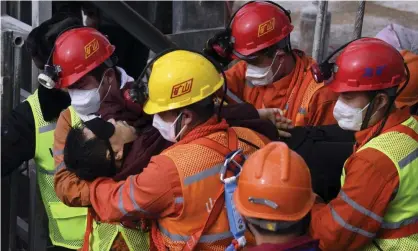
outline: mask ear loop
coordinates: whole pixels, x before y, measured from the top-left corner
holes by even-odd
[[[104,81],[104,79],[106,75],[110,69],[109,67],[104,73],[102,77],[101,83],[100,84],[97,90],[97,93],[98,91],[100,96],[100,89]],[[101,101],[100,102],[100,106],[103,103],[110,92],[112,85],[111,87],[111,83],[109,83],[109,87],[105,95]]]

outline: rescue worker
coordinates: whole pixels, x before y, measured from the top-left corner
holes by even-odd
[[[315,200],[315,195],[312,189],[310,172],[303,158],[295,152],[289,149],[285,143],[275,142],[267,145],[256,152],[245,161],[234,196],[235,205],[240,214],[244,216],[249,229],[254,235],[257,243],[256,247],[247,249],[251,251],[266,251],[271,250],[275,251],[288,250],[318,250],[319,241],[312,239],[307,235],[310,221],[310,212]]]
[[[223,57],[242,60],[226,71],[228,83],[227,103],[246,102],[253,104],[257,109],[264,108],[279,108],[284,111],[284,116],[292,121],[294,126],[308,126],[335,124],[335,120],[332,116],[332,110],[337,98],[335,94],[320,84],[315,82],[309,68],[315,61],[298,50],[292,50],[290,42],[290,34],[294,27],[291,23],[290,13],[276,3],[251,1],[240,8],[232,18],[225,32],[221,32],[207,42],[205,51],[211,55],[219,54]]]
[[[55,194],[53,186],[54,165],[52,154],[53,136],[59,114],[70,105],[70,99],[67,93],[60,90],[50,90],[40,85],[37,90],[23,102],[19,104],[3,122],[2,127],[2,178],[15,170],[26,161],[34,159],[36,164],[38,185],[48,220],[49,239],[54,246],[53,250],[79,249],[82,245],[86,222],[87,209],[83,208],[71,208],[61,203]],[[25,44],[37,68],[43,70],[58,35],[63,31],[77,25],[82,25],[81,20],[66,13],[58,12],[50,19],[42,23],[28,34]],[[9,227],[7,223],[1,225]],[[5,217],[10,217],[7,213]],[[7,205],[8,201],[3,203]]]
[[[113,118],[126,120],[128,124],[142,123],[141,113],[141,106],[134,104],[125,104],[122,93],[134,80],[121,68],[115,66],[114,46],[110,44],[106,37],[95,29],[87,27],[82,27],[69,30],[61,34],[57,39],[52,55],[52,62],[48,62],[50,69],[59,69],[59,71],[45,72],[43,76],[39,76],[40,83],[50,88],[67,89],[71,99],[71,106],[62,112],[58,120],[54,136],[54,158],[57,171],[55,175],[55,190],[59,198],[64,202],[62,194],[71,194],[73,188],[72,184],[76,184],[78,180],[72,173],[66,171],[63,159],[63,151],[67,135],[71,127],[78,127],[82,121],[102,139],[108,141],[116,155],[123,154],[124,144],[133,140],[137,135],[132,134],[133,138],[125,139],[121,133],[132,129],[124,123],[119,122],[114,125],[104,120]],[[83,248],[87,249],[104,251],[111,250],[149,250],[148,234],[115,224],[100,224],[88,221],[87,230],[94,224],[94,231],[86,236]],[[79,208],[86,206],[82,201],[78,201]],[[87,186],[84,182],[82,185]]]
[[[418,203],[416,199],[418,190],[416,179],[418,175],[418,120],[410,115],[408,108],[400,109],[394,105],[399,85],[408,78],[407,68],[401,55],[395,48],[383,41],[375,38],[362,38],[348,44],[343,50],[329,70],[332,70],[329,88],[340,95],[334,109],[333,113],[340,127],[346,130],[355,131],[356,142],[353,153],[346,161],[341,179],[342,187],[338,196],[328,204],[320,203],[315,204],[312,210],[311,233],[314,238],[320,239],[320,249],[325,250],[418,250]]]
[[[247,156],[270,141],[267,138],[249,129],[229,126],[224,119],[218,120],[214,104],[214,93],[224,85],[224,81],[219,72],[209,60],[198,53],[181,50],[175,50],[159,56],[154,62],[148,83],[149,89],[149,98],[144,106],[144,112],[153,115],[153,125],[167,141],[175,144],[153,158],[141,174],[130,176],[126,181],[116,182],[108,178],[99,178],[90,185],[90,200],[96,214],[103,221],[120,221],[126,219],[138,219],[147,218],[156,219],[158,224],[153,226],[152,240],[159,250],[185,250],[224,250],[232,241],[225,209],[223,205],[223,185],[220,181],[218,174],[227,154],[240,148]]]

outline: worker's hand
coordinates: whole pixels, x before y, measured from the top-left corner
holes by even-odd
[[[136,131],[134,127],[130,126],[124,121],[117,121],[117,122],[113,119],[111,119],[107,121],[111,123],[115,126],[115,132],[109,140],[112,146],[113,150],[116,154],[120,154],[123,153],[123,148],[125,144],[134,141],[137,137]]]
[[[271,121],[276,127],[278,130],[279,136],[288,138],[291,137],[291,134],[285,130],[291,129],[293,128],[292,121],[283,116],[284,114],[282,110],[278,108],[266,108],[262,109],[258,109],[258,112],[261,119],[267,119]]]

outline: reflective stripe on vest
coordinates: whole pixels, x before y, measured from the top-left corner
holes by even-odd
[[[390,202],[386,213],[383,218],[356,203],[353,199],[348,197],[342,190],[340,197],[348,204],[360,212],[372,218],[380,223],[382,229],[389,229],[394,230],[418,222],[418,183],[415,181],[418,176],[418,141],[405,133],[393,131],[382,134],[374,138],[358,150],[358,152],[369,148],[375,149],[383,153],[392,160],[397,169],[399,177],[399,186],[394,197]],[[418,234],[396,239],[377,239],[376,242],[383,250],[393,250],[389,247],[396,247],[396,250],[413,250],[418,249]],[[401,124],[411,130],[418,136],[418,122],[415,118],[411,117]],[[378,250],[372,244],[363,249],[366,250]],[[342,185],[344,184],[345,176],[345,171],[343,171],[342,180]]]
[[[307,124],[306,117],[309,109],[309,105],[312,98],[317,91],[325,85],[323,84],[319,84],[312,80],[309,84],[303,95],[303,99],[298,110],[294,124],[296,126],[301,126]]]
[[[158,219],[158,224],[165,246],[171,250],[182,250],[190,236],[198,229],[202,227],[208,217],[215,202],[216,197],[223,185],[220,181],[219,176],[220,169],[225,159],[225,156],[203,145],[195,144],[191,143],[182,145],[177,145],[170,149],[162,153],[173,161],[178,171],[181,183],[183,199],[183,208],[180,215],[176,217],[167,217]],[[223,210],[215,223],[204,232],[195,250],[215,250],[223,251],[232,241],[232,234],[229,230],[229,225],[227,217],[226,210]],[[264,146],[264,142],[251,130],[244,128],[233,128],[239,137],[251,142],[260,147]],[[226,132],[218,132],[207,136],[206,137],[227,146],[228,140]],[[253,153],[255,149],[239,141],[239,148],[243,149],[245,155],[249,155]],[[253,239],[249,235],[249,241]],[[195,156],[199,156],[198,160]],[[186,156],[184,152],[188,153]]]
[[[49,234],[51,241],[54,245],[64,247],[70,249],[77,249],[81,248],[83,241],[83,237],[86,226],[86,221],[87,209],[83,208],[75,208],[69,207],[62,203],[56,195],[54,188],[53,176],[56,171],[54,164],[54,160],[51,154],[50,150],[53,146],[54,136],[54,132],[56,125],[56,121],[46,122],[43,117],[39,102],[38,91],[35,91],[35,93],[29,96],[27,100],[31,107],[35,124],[35,135],[36,145],[34,158],[37,168],[37,177],[41,195],[45,208],[48,219]]]
[[[92,233],[90,237],[90,251],[106,251],[111,250],[112,245],[119,232],[121,233],[127,245],[131,251],[137,250],[141,251],[145,251],[149,250],[149,240],[148,233],[144,233],[140,231],[128,229],[123,227],[119,225],[104,223],[99,223],[93,220],[93,229]],[[70,110],[72,127],[76,127],[81,125],[81,120],[71,105],[68,110]]]

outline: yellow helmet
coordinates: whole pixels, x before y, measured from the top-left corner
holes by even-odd
[[[202,100],[214,93],[223,86],[224,80],[222,76],[215,67],[212,62],[199,53],[183,50],[175,50],[164,55],[157,59],[153,64],[151,73],[148,81],[149,97],[144,106],[144,112],[148,114],[154,114],[183,107],[187,106]]]

